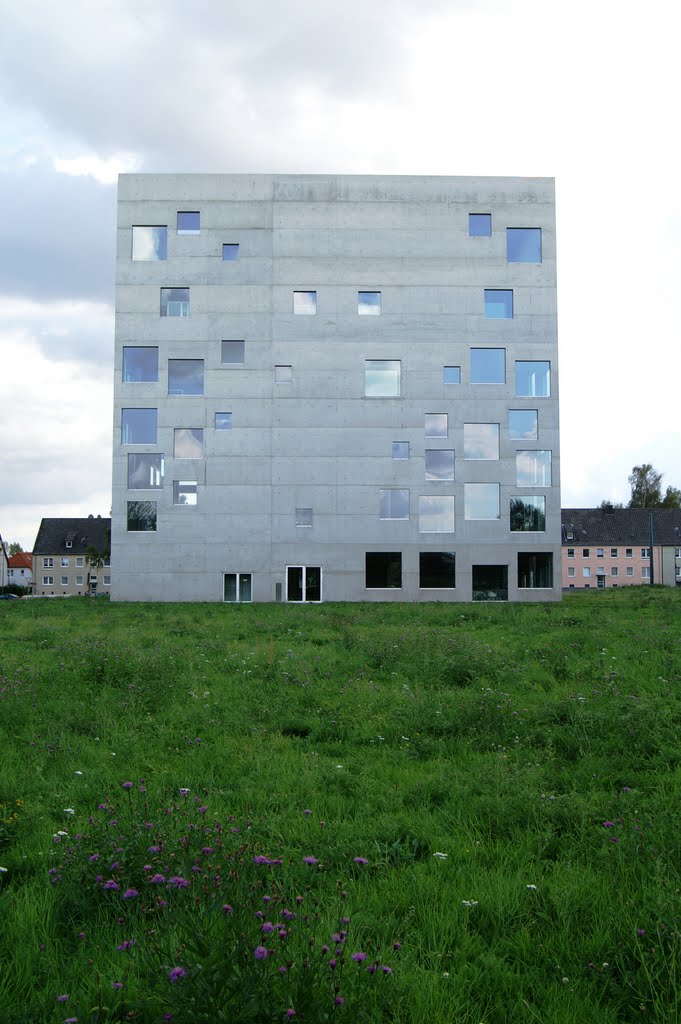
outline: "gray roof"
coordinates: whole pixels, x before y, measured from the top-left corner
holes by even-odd
[[[91,544],[98,552],[110,551],[111,518],[91,517],[85,518],[72,518],[42,519],[33,549],[33,555],[51,555],[69,552],[73,554],[84,554]],[[70,548],[66,547],[67,540],[71,543]]]
[[[649,544],[649,519],[651,512],[653,517],[653,545],[681,547],[681,509],[562,509],[562,542],[564,546],[575,546],[584,544],[633,546]],[[573,536],[567,539],[570,532]]]

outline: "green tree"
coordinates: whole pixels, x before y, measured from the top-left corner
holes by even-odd
[[[621,503],[617,503],[604,499],[597,508],[604,510],[624,509],[624,505]]]
[[[10,557],[17,554],[22,553],[22,545],[18,542],[10,542],[8,548],[8,552]]]
[[[657,472],[651,464],[643,464],[639,466],[634,466],[628,478],[631,489],[631,497],[628,504],[628,508],[655,508],[660,507],[662,500],[661,486],[662,474]]]
[[[672,486],[668,486],[661,503],[661,506],[665,508],[673,508],[677,509],[681,508],[681,489]]]

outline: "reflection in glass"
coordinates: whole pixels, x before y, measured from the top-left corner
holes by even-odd
[[[157,502],[153,501],[129,501],[127,504],[127,530],[130,532],[152,532],[156,531],[157,518]]]
[[[505,348],[471,348],[470,353],[470,379],[472,384],[486,384],[505,383]]]
[[[295,508],[295,527],[312,527],[313,523],[313,512],[312,508]]]
[[[507,262],[542,263],[541,228],[507,228],[506,234],[507,240]]]
[[[449,589],[455,588],[455,552],[419,552],[419,588],[424,589],[428,588]]]
[[[426,437],[447,437],[448,429],[448,414],[444,413],[436,414],[425,414],[424,421],[424,429]]]
[[[425,480],[449,481],[453,481],[454,477],[455,455],[454,450],[428,449],[425,452]]]
[[[190,289],[187,287],[179,288],[161,288],[160,316],[164,317],[188,317],[190,310]]]
[[[402,585],[401,575],[402,561],[401,552],[367,552],[365,556],[365,585],[367,589],[400,589]]]
[[[358,291],[358,315],[381,315],[381,292],[374,292]]]
[[[222,257],[223,261],[235,261],[239,259],[240,251],[240,247],[238,243],[227,243],[222,245]]]
[[[469,237],[490,237],[492,232],[491,214],[483,213],[469,213]]]
[[[299,315],[316,315],[317,295],[316,291],[293,291],[293,313]]]
[[[216,412],[215,417],[215,430],[232,430],[232,412]]]
[[[469,483],[464,485],[464,503],[465,507],[464,514],[466,520],[498,520],[500,516],[500,489],[498,483]]]
[[[546,515],[545,510],[546,500],[545,496],[515,496],[510,498],[510,528],[512,532],[544,532],[546,527]]]
[[[221,344],[221,364],[243,364],[245,360],[245,342],[242,340],[223,340]]]
[[[410,443],[406,441],[397,441],[392,443],[392,460],[408,460],[410,456]]]
[[[515,391],[516,397],[550,397],[550,361],[519,361],[515,362]]]
[[[168,359],[168,395],[181,396],[204,395],[204,359]]]
[[[379,492],[379,518],[387,520],[390,519],[397,519],[402,520],[409,519],[409,489],[386,489]]]
[[[508,567],[504,565],[472,565],[472,595],[474,601],[506,601],[508,597]]]
[[[365,396],[370,397],[399,397],[401,384],[401,360],[365,360]]]
[[[164,467],[164,458],[162,454],[141,453],[137,454],[129,453],[128,458],[128,489],[150,489],[163,487]]]
[[[531,440],[538,438],[538,415],[537,410],[509,410],[509,437],[512,439]]]
[[[518,588],[540,588],[547,589],[553,587],[553,558],[551,553],[537,553],[519,552],[517,556],[518,576]]]
[[[178,234],[196,234],[200,233],[200,212],[196,211],[181,211],[177,213],[177,230]]]
[[[516,466],[517,486],[551,486],[551,451],[516,451]]]
[[[174,457],[184,459],[202,459],[204,454],[204,433],[203,428],[174,428]]]
[[[123,408],[122,412],[121,429],[121,443],[125,445],[134,444],[157,444],[157,408]]]
[[[132,261],[165,261],[167,257],[167,226],[132,226]]]
[[[424,533],[455,533],[455,500],[453,495],[441,495],[437,496],[421,495],[419,499],[419,532]]]
[[[224,576],[224,601],[229,603],[240,602],[250,602],[252,599],[252,575],[249,573],[226,573]]]
[[[499,424],[491,423],[464,423],[464,459],[471,460],[499,460]]]
[[[484,316],[487,318],[513,318],[513,290],[489,289],[484,289]]]
[[[197,481],[187,481],[175,480],[173,483],[173,504],[178,505],[182,505],[193,506],[197,505],[198,489]]]
[[[460,366],[443,366],[443,384],[460,384],[461,380],[461,375]]]
[[[158,347],[134,346],[123,346],[123,373],[122,378],[125,383],[158,382]]]

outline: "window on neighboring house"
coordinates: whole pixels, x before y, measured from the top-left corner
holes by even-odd
[[[313,523],[313,509],[308,507],[295,508],[295,527],[312,527]]]
[[[157,444],[157,408],[123,408],[121,422],[121,441],[122,445],[145,444]]]
[[[542,263],[542,251],[541,228],[506,228],[507,248],[507,261],[518,263]]]
[[[200,211],[178,211],[177,216],[177,234],[200,234]]]
[[[424,428],[425,436],[430,438],[437,437],[447,437],[448,431],[448,414],[444,413],[431,414],[425,414],[424,421]]]
[[[232,412],[215,412],[215,430],[232,430]]]
[[[610,549],[610,557],[615,558],[619,557],[618,556],[618,548],[615,547]]]
[[[42,577],[43,586],[52,586],[54,583],[54,577],[50,575],[46,575]]]
[[[174,288],[161,288],[160,293],[160,313],[161,317],[188,317],[190,312],[190,289],[187,287],[176,287]]]
[[[547,589],[553,587],[553,557],[551,553],[540,553],[518,552],[517,558],[518,578],[518,588],[523,589]]]
[[[503,319],[513,318],[513,291],[505,289],[484,289],[484,314],[485,318]]]
[[[515,397],[550,397],[550,361],[539,361],[517,360],[515,364]]]
[[[392,443],[392,460],[408,460],[410,456],[410,443],[407,441],[396,441]]]
[[[80,556],[76,558],[76,567],[84,567],[84,557]]]
[[[401,360],[380,360],[366,359],[365,364],[365,396],[370,397],[399,397],[401,390]]]
[[[110,586],[111,584],[111,576],[106,574],[103,578],[103,585],[106,586]]]
[[[164,479],[164,456],[160,454],[142,453],[144,454],[128,453],[128,489],[155,489],[163,487]]]
[[[43,557],[42,568],[54,568],[54,557]]]
[[[551,473],[552,455],[551,451],[516,451],[516,464],[517,486],[551,486]]]
[[[61,557],[60,559],[60,563],[61,567],[68,567],[69,565],[69,558],[67,557]]]
[[[604,556],[604,549],[600,547],[596,549],[596,554],[597,558],[603,558]]]
[[[460,366],[448,365],[443,367],[443,384],[461,384],[461,373]]]
[[[492,233],[492,218],[490,213],[469,213],[468,218],[468,231],[469,237],[490,237]]]
[[[633,549],[631,548],[626,548],[625,551],[625,557],[630,558],[634,557],[633,556]]]
[[[626,569],[626,576],[629,577],[633,577],[634,573],[634,571],[633,566],[627,566]]]
[[[475,384],[505,384],[505,348],[470,348],[470,383]]]
[[[474,601],[506,601],[508,597],[508,565],[472,565],[472,588]]]
[[[237,261],[240,257],[240,247],[239,243],[224,243],[222,246],[222,261]]]
[[[221,363],[224,365],[243,365],[245,362],[245,342],[242,340],[223,340],[221,344]]]
[[[419,552],[419,589],[455,589],[455,552]]]
[[[648,566],[643,566],[641,569],[641,574],[642,578],[646,579],[650,578],[650,567]]]
[[[167,257],[167,226],[163,225],[149,226],[136,226],[132,226],[132,261],[165,261]]]
[[[274,369],[274,379],[276,384],[285,384],[292,383],[292,365],[285,365],[276,365]]]
[[[510,528],[512,532],[543,532],[546,528],[546,512],[545,507],[546,501],[545,496],[516,496],[510,498]]]
[[[576,570],[574,566],[570,566],[569,568],[568,566],[567,573],[568,577],[572,578],[576,576]]]
[[[400,589],[402,585],[402,557],[401,552],[365,552],[365,585],[367,589]]]
[[[252,573],[224,573],[224,601],[228,603],[250,603],[252,600]]]
[[[153,501],[127,501],[127,528],[128,532],[155,532],[157,527],[157,502]]]
[[[619,571],[617,566],[612,566],[611,569],[611,576],[616,577],[619,575]]]
[[[204,455],[204,432],[203,428],[174,428],[174,449],[173,454],[175,458],[182,459],[203,459]]]
[[[648,547],[645,547],[641,548],[641,558],[650,558],[650,548]]]
[[[677,547],[676,549],[675,547],[675,557],[677,558],[681,558],[681,547]]]
[[[574,558],[575,556],[575,549],[573,548],[568,548],[567,551],[567,557],[570,558]]]
[[[314,315],[317,311],[317,291],[293,291],[293,313],[297,315]]]
[[[383,489],[379,491],[379,518],[383,520],[409,520],[409,489]]]
[[[63,586],[67,586],[68,584],[68,575],[61,575],[60,580],[60,585]]]
[[[168,394],[172,396],[195,396],[204,394],[204,359],[168,359]]]
[[[84,576],[82,575],[77,575],[75,579],[76,586],[83,586],[84,584]]]
[[[464,460],[499,460],[499,424],[491,423],[464,423]]]
[[[466,483],[464,487],[464,515],[466,520],[500,520],[500,488],[498,483]]]
[[[123,346],[123,355],[122,378],[123,383],[158,382],[158,347],[152,346]]]
[[[582,551],[582,555],[585,559],[590,557],[590,549],[588,548],[583,548]]]
[[[582,572],[584,578],[589,578],[591,575],[591,568],[587,566],[583,567]]]
[[[381,291],[358,291],[358,315],[381,315]]]
[[[455,468],[455,454],[454,450],[433,449],[426,449],[425,454],[425,480],[448,481],[453,481]]]
[[[419,500],[419,533],[455,533],[455,498],[451,495],[420,495]]]
[[[173,505],[197,506],[198,498],[198,482],[195,480],[190,481],[182,480],[173,480]]]

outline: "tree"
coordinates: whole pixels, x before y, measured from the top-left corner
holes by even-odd
[[[663,497],[662,492],[662,474],[657,472],[651,464],[644,464],[633,467],[632,472],[628,479],[631,487],[631,498],[628,504],[628,508],[681,508],[681,490],[671,486],[667,487]]]
[[[10,557],[17,554],[22,553],[22,545],[18,542],[10,542],[8,548],[8,552]]]
[[[681,489],[670,486],[668,486],[661,503],[662,507],[667,508],[673,508],[677,509],[681,508]]]
[[[623,509],[625,506],[621,503],[615,503],[606,499],[604,499],[597,508],[606,511],[611,511],[617,509]]]

